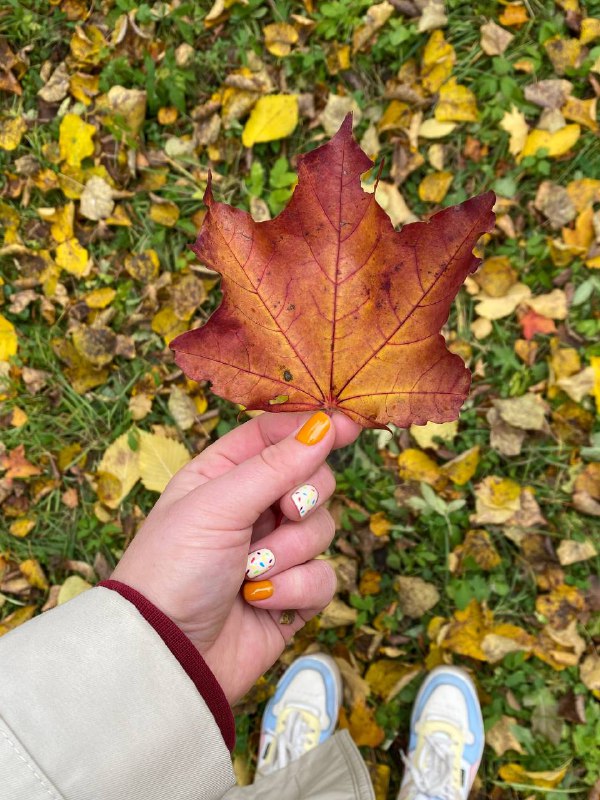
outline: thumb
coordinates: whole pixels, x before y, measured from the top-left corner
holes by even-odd
[[[234,523],[232,530],[250,527],[261,514],[284,494],[310,478],[327,457],[335,442],[335,431],[330,417],[322,410],[312,415],[299,429],[280,441],[267,447],[225,474],[199,487],[188,495],[186,503],[201,505],[205,510],[217,508],[220,517],[219,528],[224,529],[223,522],[230,521]]]

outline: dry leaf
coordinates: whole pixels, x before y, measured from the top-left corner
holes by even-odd
[[[568,311],[568,306],[566,294],[562,289],[554,289],[552,292],[527,299],[525,303],[539,315],[555,320],[562,320],[566,319]]]
[[[596,548],[590,540],[580,541],[564,539],[561,542],[556,551],[560,564],[564,566],[594,558],[597,554]]]
[[[515,311],[518,306],[527,300],[531,295],[531,291],[529,287],[521,283],[515,283],[507,292],[503,297],[489,297],[483,293],[477,296],[478,303],[475,308],[476,313],[483,318],[490,320],[500,319],[508,316]]]
[[[480,569],[487,571],[493,570],[503,562],[492,542],[488,532],[483,529],[469,529],[466,534],[463,543],[457,546],[450,555],[450,571],[459,574],[463,571],[463,562],[467,559],[472,559]]]
[[[474,475],[477,469],[480,458],[480,447],[477,445],[465,451],[451,460],[442,465],[441,469],[441,473],[449,478],[455,484],[461,486],[466,484]]]
[[[480,42],[482,50],[488,55],[493,56],[503,54],[515,36],[504,29],[491,20],[480,27]]]
[[[517,159],[519,163],[523,157],[535,155],[541,150],[546,150],[549,157],[555,158],[565,154],[573,147],[580,138],[581,130],[580,126],[576,124],[569,124],[552,133],[545,130],[535,129],[529,132],[523,148]]]
[[[59,144],[61,161],[65,161],[70,166],[79,168],[82,160],[92,155],[95,148],[93,140],[96,130],[94,126],[85,122],[76,114],[68,113],[62,119],[59,130]]]
[[[412,618],[418,619],[428,612],[439,602],[440,598],[439,592],[434,585],[427,582],[418,577],[400,576],[396,579],[395,586],[398,596],[398,601],[403,614]]]
[[[24,119],[20,117],[6,119],[0,120],[0,149],[7,151],[14,151],[20,144],[23,136],[27,130],[27,125]]]
[[[103,500],[104,504],[112,508],[117,508],[133,487],[140,477],[140,450],[132,451],[128,443],[131,432],[127,432],[118,437],[106,450],[96,472],[112,475],[119,483],[119,490],[117,495]]]
[[[0,313],[0,362],[4,361],[7,362],[11,356],[13,356],[17,353],[18,341],[16,330],[13,324],[2,315]]]
[[[92,585],[79,576],[75,575],[66,578],[60,589],[57,600],[57,605],[61,605],[71,600],[80,594],[92,588]]]
[[[255,143],[272,141],[284,138],[290,135],[296,127],[298,120],[298,97],[294,95],[275,94],[259,98],[253,108],[242,134],[242,142],[245,147],[252,147]]]
[[[375,35],[383,26],[392,15],[394,11],[394,6],[386,0],[368,8],[364,18],[364,24],[360,25],[354,30],[353,37],[353,46],[352,51],[354,54],[361,50],[365,49]]]
[[[470,121],[478,121],[478,114],[476,100],[474,93],[465,86],[457,84],[456,78],[450,78],[440,87],[439,94],[439,99],[435,109],[435,117],[439,122]]]
[[[542,431],[547,429],[547,424],[545,419],[545,415],[548,409],[546,405],[538,396],[531,393],[528,393],[520,397],[492,401],[499,414],[502,421],[515,428],[526,430]]]
[[[425,176],[419,185],[418,190],[419,198],[424,202],[441,203],[445,197],[449,189],[454,177],[451,172],[443,171],[445,172],[436,172]]]
[[[429,422],[425,425],[410,425],[410,433],[421,449],[431,448],[437,450],[441,445],[434,439],[440,439],[444,442],[452,442],[458,431],[458,421],[443,423],[437,423]]]
[[[110,216],[113,212],[115,205],[113,198],[113,191],[109,184],[101,177],[92,176],[87,182],[80,198],[80,213],[88,219],[96,221],[104,219]]]
[[[517,483],[510,479],[497,476],[489,476],[477,485],[475,490],[476,502],[476,513],[470,520],[476,524],[482,525],[489,524],[497,525],[508,522],[521,508],[521,488]]]
[[[513,733],[513,726],[518,724],[516,719],[508,716],[503,715],[487,732],[485,736],[486,743],[493,749],[497,756],[502,756],[506,752],[510,750],[520,753],[524,752],[518,740]]]
[[[387,704],[421,672],[421,666],[407,665],[398,660],[382,659],[371,663],[364,678],[372,692],[382,698]]]
[[[338,598],[334,597],[332,601],[325,607],[319,616],[319,626],[323,629],[329,629],[349,625],[353,625],[356,621],[359,612],[354,608],[350,607]]]
[[[524,769],[521,765],[509,763],[501,766],[498,773],[500,778],[508,783],[523,784],[529,785],[545,789],[551,789],[556,787],[561,783],[567,772],[568,765],[556,770],[552,771],[531,772]]]

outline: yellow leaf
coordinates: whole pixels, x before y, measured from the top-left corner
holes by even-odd
[[[157,119],[160,124],[165,126],[174,124],[177,120],[179,115],[177,108],[171,106],[167,107],[160,108],[157,115]]]
[[[440,439],[445,442],[452,442],[456,435],[458,430],[458,420],[445,423],[437,423],[429,422],[425,425],[411,425],[410,430],[411,435],[422,449],[432,448],[436,450],[441,446],[433,439]]]
[[[443,476],[440,468],[437,463],[426,454],[418,449],[408,448],[401,453],[398,458],[399,471],[399,475],[402,480],[406,480],[424,482],[433,486],[443,486],[447,480]]]
[[[544,130],[536,129],[532,130],[528,135],[523,149],[517,159],[518,163],[523,157],[534,155],[539,151],[543,149],[548,150],[548,157],[558,157],[568,152],[576,143],[580,137],[581,130],[579,124],[568,124],[553,133]]]
[[[18,341],[16,331],[14,325],[2,315],[0,313],[0,362],[7,362],[11,356],[15,355],[17,351]]]
[[[145,432],[140,432],[139,466],[141,479],[146,489],[159,492],[163,491],[172,477],[180,469],[190,460],[190,455],[184,445],[177,441],[158,435]]]
[[[56,264],[77,277],[83,277],[89,274],[91,267],[91,263],[87,250],[81,246],[79,242],[75,237],[59,244],[56,249]]]
[[[129,431],[119,437],[107,448],[97,469],[98,473],[107,473],[116,477],[120,482],[120,494],[109,502],[105,504],[112,508],[117,508],[122,500],[130,491],[140,477],[140,450],[132,451],[129,445]]]
[[[11,426],[19,428],[26,424],[28,420],[28,416],[26,412],[22,409],[18,407],[14,407],[12,411],[11,420]]]
[[[594,374],[594,383],[593,390],[595,398],[596,404],[596,410],[600,415],[600,356],[592,356],[590,360],[591,366],[593,370]]]
[[[169,202],[164,203],[153,203],[150,208],[150,218],[155,222],[166,227],[173,227],[178,221],[180,214],[179,209],[175,203]]]
[[[70,42],[70,46],[71,52],[76,61],[86,65],[93,66],[99,63],[101,59],[101,52],[107,43],[100,29],[94,25],[89,25],[85,26],[76,26],[75,33]]]
[[[92,155],[94,151],[93,137],[96,131],[94,126],[85,122],[76,114],[69,113],[64,116],[61,122],[59,130],[59,139],[60,159],[73,167],[79,167],[83,159]]]
[[[365,678],[373,693],[384,699],[386,703],[392,699],[421,672],[421,667],[417,665],[408,665],[400,661],[389,659],[382,659],[369,665]]]
[[[552,628],[559,630],[563,629],[579,615],[586,607],[585,597],[579,588],[562,583],[547,594],[538,596],[535,603],[536,611],[547,619]]]
[[[386,0],[368,8],[365,17],[365,22],[354,30],[353,37],[353,54],[366,48],[380,28],[384,25],[394,12],[394,6]]]
[[[187,331],[188,327],[187,323],[179,319],[171,306],[166,306],[155,314],[151,324],[152,330],[162,336],[167,344],[176,336]]]
[[[397,130],[408,127],[412,116],[410,106],[406,103],[396,100],[392,100],[387,107],[383,115],[377,124],[377,130],[381,133],[391,130]]]
[[[279,57],[287,56],[291,51],[292,47],[298,40],[299,36],[297,31],[293,26],[286,23],[275,23],[265,26],[263,33],[267,50],[272,54]]]
[[[600,201],[600,180],[591,178],[582,178],[571,182],[567,184],[566,189],[569,196],[578,213],[581,213],[587,206]]]
[[[503,318],[513,313],[518,306],[530,297],[531,293],[531,289],[526,285],[519,282],[511,286],[503,297],[490,297],[482,293],[477,298],[478,303],[475,308],[476,313],[480,316],[488,320],[494,320]]]
[[[137,254],[130,254],[125,257],[124,265],[126,270],[132,278],[143,283],[149,283],[157,277],[159,270],[159,257],[155,250],[149,249]]]
[[[454,131],[456,127],[456,123],[450,122],[439,122],[436,118],[431,118],[423,121],[419,128],[419,137],[427,139],[436,139],[445,137]]]
[[[598,692],[600,692],[600,658],[596,653],[592,653],[585,658],[580,667],[580,677],[585,686],[592,691],[598,696]]]
[[[24,119],[20,117],[0,121],[0,149],[11,151],[15,150],[19,145],[24,134],[27,130],[27,125]]]
[[[482,482],[478,484],[475,491],[476,501],[476,514],[473,521],[479,524],[501,524],[508,521],[513,515],[521,509],[521,487],[511,479],[494,476],[488,476]]]
[[[66,578],[66,579],[60,588],[57,601],[57,605],[62,605],[85,591],[92,588],[92,585],[86,581],[81,576],[73,575]]]
[[[145,118],[147,99],[147,91],[136,89],[128,89],[120,85],[116,85],[111,87],[108,93],[99,97],[96,102],[96,108],[101,114],[102,123],[119,133],[126,134],[129,139],[136,137],[142,128]]]
[[[298,120],[298,99],[296,95],[275,94],[259,98],[253,108],[242,134],[242,142],[245,147],[251,147],[256,143],[272,141],[287,137],[295,130]]]
[[[81,102],[85,105],[90,105],[99,91],[99,83],[100,77],[80,72],[77,72],[70,76],[69,81],[69,92],[75,99]]]
[[[365,596],[376,595],[380,593],[381,589],[381,573],[375,570],[367,569],[361,576],[358,590],[361,595]]]
[[[599,38],[600,38],[600,19],[588,17],[581,20],[580,39],[581,45],[585,45]]]
[[[9,531],[14,537],[23,538],[28,535],[35,526],[36,522],[34,518],[28,517],[20,517],[10,525]]]
[[[594,132],[598,131],[598,124],[596,120],[597,97],[584,100],[571,96],[569,96],[561,109],[561,112],[565,118],[589,128]]]
[[[463,543],[455,548],[451,555],[451,572],[456,572],[461,573],[464,560],[470,558],[477,564],[480,569],[488,571],[495,569],[502,562],[501,558],[493,544],[487,531],[483,529],[472,529],[467,531]]]
[[[350,714],[346,716],[345,709],[342,708],[340,715],[340,728],[347,728],[349,731],[355,744],[359,746],[378,747],[383,741],[385,737],[385,732],[376,722],[374,716],[374,711],[363,702],[358,702],[351,710]]]
[[[476,471],[480,458],[480,450],[479,446],[475,446],[442,465],[441,470],[442,474],[448,476],[453,483],[460,486],[464,485],[472,478]]]
[[[518,156],[524,148],[529,130],[524,114],[515,105],[511,105],[511,112],[505,112],[500,123],[501,128],[510,135],[509,148],[509,152],[513,155]]]
[[[46,591],[49,587],[48,582],[40,564],[36,559],[28,559],[19,565],[19,570],[33,587]]]
[[[453,180],[453,173],[446,171],[428,174],[421,182],[418,188],[419,198],[424,202],[441,203],[445,197]]]
[[[460,121],[477,121],[478,115],[476,100],[474,93],[466,87],[458,84],[455,78],[450,78],[447,82],[442,85],[439,91],[439,100],[435,109],[435,117],[439,122]]]
[[[482,608],[476,599],[472,599],[464,610],[457,610],[444,635],[441,644],[442,648],[457,654],[473,658],[485,662],[486,657],[481,648],[481,642],[486,633],[490,632],[493,622],[493,615],[491,611]]]
[[[28,605],[23,607],[19,608],[0,622],[0,636],[1,636],[32,618],[36,610],[36,605]]]
[[[386,516],[384,512],[376,512],[375,514],[371,515],[369,525],[370,531],[376,536],[381,537],[387,535],[391,527],[391,522]]]
[[[566,319],[568,311],[567,298],[563,289],[554,289],[552,292],[534,297],[527,300],[525,303],[537,313],[544,317],[556,320],[562,320]]]
[[[116,291],[108,286],[94,290],[86,295],[85,295],[84,299],[87,306],[92,309],[104,309],[113,301],[116,296]]]
[[[342,71],[346,70],[350,68],[350,46],[347,44],[341,45],[335,42],[333,42],[326,58],[327,69],[330,75],[335,75]]]
[[[499,21],[502,25],[519,27],[528,21],[529,17],[525,6],[519,2],[507,3],[499,19]]]
[[[541,788],[550,789],[554,788],[560,784],[567,773],[568,765],[553,771],[531,772],[524,769],[521,765],[514,763],[509,763],[500,767],[499,772],[500,778],[509,783],[532,785]]]
[[[435,94],[446,81],[450,78],[456,58],[455,51],[451,44],[446,41],[442,30],[434,30],[424,48],[421,70],[421,79],[423,87],[429,94]]]
[[[554,67],[555,71],[558,75],[563,75],[568,68],[576,68],[580,66],[582,53],[582,46],[580,41],[574,38],[568,38],[564,39],[557,35],[546,41],[543,45]]]

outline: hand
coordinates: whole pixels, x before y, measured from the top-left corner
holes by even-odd
[[[328,548],[335,531],[333,519],[322,505],[335,490],[335,478],[325,459],[331,450],[352,443],[362,428],[339,412],[332,414],[264,413],[238,427],[207,448],[173,477],[110,577],[137,589],[167,615],[189,636],[218,680],[230,704],[236,702],[277,659],[296,631],[330,602],[336,589],[335,574],[327,562],[314,558]],[[267,572],[244,584],[250,553],[269,550],[275,560]],[[308,445],[294,438],[305,422],[317,418],[327,428],[318,442]],[[294,492],[309,483],[319,495],[313,508],[302,493],[293,499]],[[295,620],[287,625],[279,623],[284,610],[295,610]],[[275,531],[277,505],[284,515],[283,522]]]

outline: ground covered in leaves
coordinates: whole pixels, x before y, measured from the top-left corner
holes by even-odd
[[[339,486],[330,506],[339,528],[330,557],[339,577],[339,595],[239,706],[236,766],[240,782],[251,780],[262,707],[283,668],[297,654],[318,646],[336,656],[346,682],[341,724],[349,728],[370,766],[380,800],[397,789],[411,706],[425,670],[447,662],[471,669],[481,697],[488,745],[475,792],[492,798],[600,794],[600,582],[598,577],[600,530],[600,157],[596,104],[600,89],[600,3],[575,0],[465,3],[439,0],[219,0],[215,3],[55,0],[48,2],[5,0],[0,15],[0,582],[0,634],[106,578],[174,470],[237,423],[239,410],[181,374],[167,345],[176,335],[203,323],[220,302],[218,277],[188,251],[205,213],[202,200],[210,168],[215,198],[249,210],[257,221],[277,215],[294,191],[296,157],[332,136],[350,110],[362,149],[383,166],[376,197],[398,227],[490,188],[496,192],[497,228],[479,243],[484,266],[462,288],[443,333],[474,374],[471,394],[457,422],[361,435],[356,444],[332,456]],[[364,187],[373,191],[377,169],[364,176]]]

